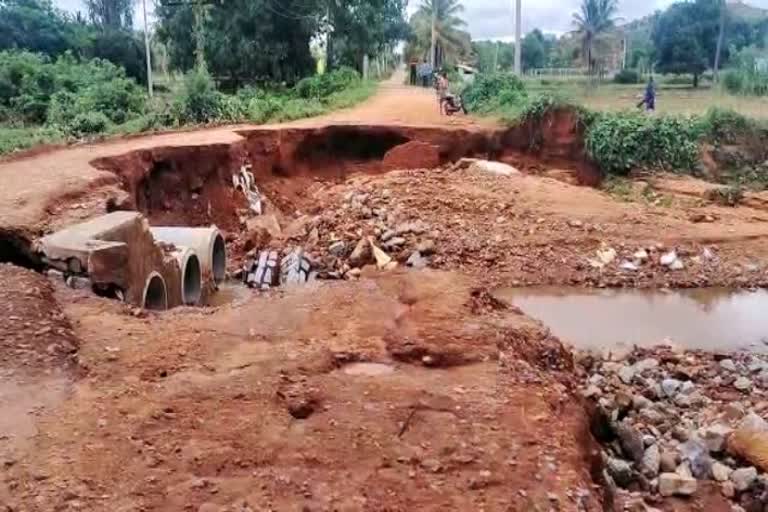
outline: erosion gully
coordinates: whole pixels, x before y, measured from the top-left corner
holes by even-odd
[[[712,463],[740,469],[751,460],[748,448],[733,454],[721,447],[706,456],[710,469],[699,471],[703,457],[689,441],[721,419],[716,402],[740,379],[761,372],[751,354],[764,350],[766,294],[717,289],[677,292],[501,287],[491,293],[462,272],[362,270],[360,278],[256,295],[232,281],[207,306],[153,314],[68,289],[33,271],[43,270],[26,233],[0,232],[0,261],[10,287],[0,294],[10,323],[3,332],[1,401],[8,402],[7,435],[0,439],[1,502],[12,510],[626,510],[730,510],[730,505],[760,503],[763,482],[756,477],[729,495],[713,482]],[[402,169],[438,169],[466,157],[506,161],[526,172],[568,167],[570,183],[595,186],[600,176],[584,157],[579,125],[569,113],[556,113],[540,123],[497,132],[402,126],[336,126],[243,131],[241,142],[195,147],[157,147],[96,160],[91,164],[116,176],[101,210],[139,210],[155,225],[200,226],[215,224],[227,233],[233,272],[249,254],[274,237],[244,233],[247,204],[232,194],[232,173],[249,164],[276,222],[289,231],[297,211],[317,215],[325,206],[308,193],[314,182],[343,184],[353,176],[376,176]],[[720,355],[725,345],[748,350],[739,356]],[[698,386],[693,399],[677,399],[690,385]],[[659,353],[648,348],[660,341],[675,347]],[[705,349],[694,357],[682,349]],[[750,414],[744,403],[738,419]],[[729,374],[719,375],[724,359]],[[560,340],[576,345],[572,352]]]

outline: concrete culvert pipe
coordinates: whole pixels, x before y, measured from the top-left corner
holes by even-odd
[[[192,249],[184,247],[177,247],[173,254],[178,262],[181,275],[181,295],[183,304],[190,306],[199,305],[202,295],[202,288],[203,284],[202,277],[202,271],[199,259],[197,255]]]
[[[217,286],[226,279],[226,247],[224,239],[219,230],[214,226],[207,228],[161,227],[152,228],[152,233],[155,239],[162,242],[175,245],[177,247],[186,247],[194,251],[199,260],[204,282],[212,282]]]
[[[157,272],[152,272],[147,278],[143,292],[142,307],[148,310],[163,311],[168,309],[168,301],[166,285],[165,281],[161,275]]]

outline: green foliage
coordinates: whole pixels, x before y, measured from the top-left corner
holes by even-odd
[[[523,83],[518,77],[510,73],[483,73],[476,76],[473,83],[465,89],[463,96],[466,108],[473,113],[486,114],[496,113],[500,114],[519,108],[525,104],[528,96]]]
[[[652,37],[656,52],[658,71],[665,73],[690,74],[694,76],[694,86],[698,86],[698,78],[714,60],[719,30],[720,0],[697,0],[692,2],[681,2],[673,4],[657,18],[653,30]]]
[[[6,127],[0,126],[0,155],[4,155],[10,153],[27,149],[42,144],[54,144],[61,143],[66,141],[66,134],[53,127],[32,127],[28,128]]]
[[[464,30],[466,23],[461,17],[464,7],[460,0],[419,0],[418,9],[410,18],[411,37],[406,48],[406,58],[410,61],[419,61],[424,60],[435,63],[435,67],[439,69],[447,65],[453,65],[469,58],[472,52],[471,34]],[[435,36],[434,61],[429,57],[432,50],[432,44],[433,27]]]
[[[711,142],[731,144],[739,142],[746,136],[754,134],[756,127],[754,122],[743,115],[732,110],[712,106],[700,120],[702,132]]]
[[[0,52],[0,110],[5,121],[25,124],[54,124],[66,131],[78,115],[95,112],[101,113],[112,123],[122,123],[144,111],[145,99],[143,92],[135,82],[125,76],[124,70],[107,61],[97,59],[82,62],[68,54],[61,56],[54,62],[38,54],[15,51]]]
[[[97,111],[79,112],[67,125],[67,131],[72,135],[76,137],[82,137],[100,134],[106,131],[111,124],[110,120],[103,112]]]
[[[476,66],[481,73],[492,73],[498,71],[512,71],[514,63],[514,44],[497,41],[476,41],[472,43],[473,54],[476,56],[477,65]],[[497,69],[493,69],[495,64]]]
[[[631,69],[624,69],[617,73],[614,77],[614,82],[618,84],[638,84],[642,82],[642,78],[637,70]]]
[[[722,76],[722,84],[725,90],[732,94],[736,94],[756,96],[764,96],[768,95],[768,70],[759,65],[758,56],[765,52],[753,47],[748,47],[743,49],[738,53],[732,68],[724,72]]]
[[[674,170],[690,170],[696,165],[698,154],[698,144],[701,133],[700,125],[694,118],[662,116],[658,117],[632,112],[600,114],[591,122],[587,132],[586,145],[589,155],[605,172],[624,175],[637,168],[648,168]]]
[[[550,63],[549,55],[555,42],[551,38],[547,38],[539,29],[534,29],[523,38],[522,47],[522,66],[524,71],[532,69],[548,67]]]
[[[214,82],[210,75],[205,70],[192,70],[185,76],[183,86],[179,94],[174,100],[174,111],[179,124],[197,124],[210,123],[220,118],[221,96],[217,90]]]
[[[361,80],[359,73],[353,69],[344,67],[334,71],[306,78],[300,81],[296,86],[295,90],[299,97],[307,99],[320,99],[358,84]]]

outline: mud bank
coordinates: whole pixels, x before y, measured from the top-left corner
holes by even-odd
[[[581,137],[577,121],[563,113],[555,113],[534,126],[530,123],[510,129],[485,131],[429,127],[343,125],[314,128],[291,128],[238,131],[243,140],[228,144],[216,144],[203,146],[161,147],[133,151],[122,155],[97,159],[92,162],[93,167],[115,173],[127,195],[111,200],[108,209],[135,209],[147,215],[154,225],[201,225],[213,223],[227,230],[238,226],[237,210],[246,206],[231,194],[231,176],[244,165],[250,165],[259,185],[267,188],[278,181],[285,190],[277,190],[275,201],[285,207],[306,187],[307,181],[341,181],[354,173],[379,174],[396,169],[419,168],[435,168],[465,157],[475,157],[506,161],[526,171],[566,163],[575,170],[575,180],[585,184],[595,184],[599,175],[585,159]],[[293,186],[284,184],[290,178],[296,182]]]

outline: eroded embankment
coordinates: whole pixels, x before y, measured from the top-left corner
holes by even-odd
[[[403,168],[434,168],[467,156],[505,161],[526,170],[541,170],[545,164],[568,164],[580,182],[591,185],[599,181],[598,174],[584,157],[580,128],[576,119],[565,112],[548,115],[537,123],[529,123],[507,130],[487,131],[423,127],[346,125],[309,128],[266,129],[238,132],[244,138],[236,143],[204,146],[161,147],[137,150],[118,156],[98,159],[91,163],[99,169],[113,172],[119,176],[127,195],[108,204],[108,209],[136,209],[146,214],[154,225],[198,225],[214,223],[225,229],[237,228],[239,222],[238,209],[246,206],[232,194],[231,176],[245,165],[250,165],[259,186],[281,208],[301,208],[301,197],[308,184],[316,180],[339,181],[354,173],[376,174]]]

